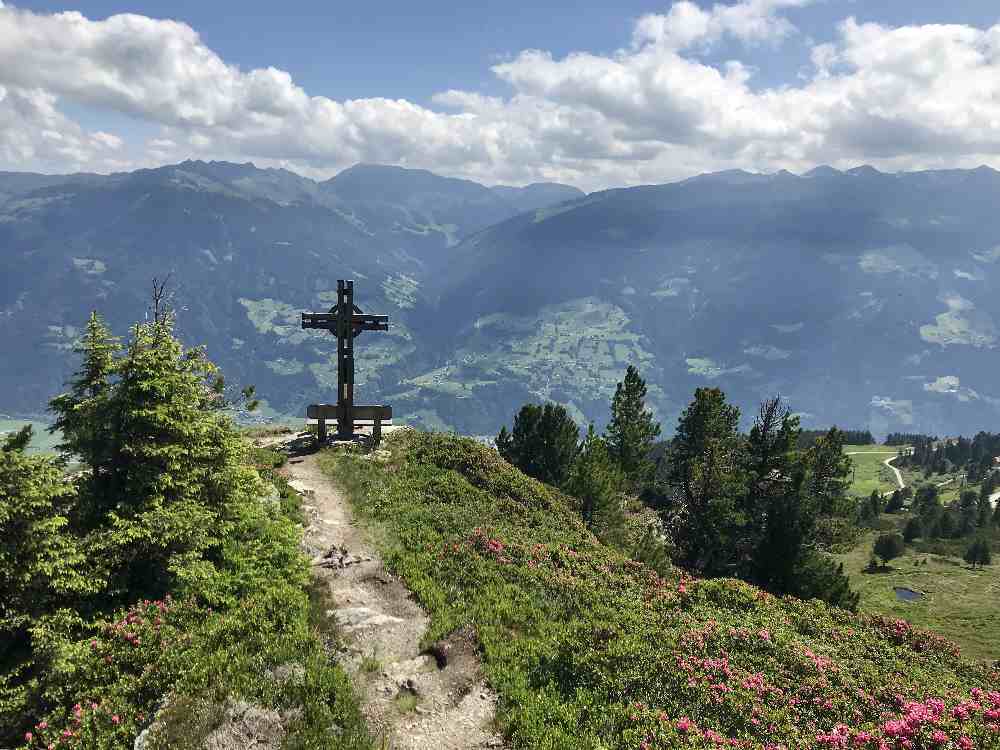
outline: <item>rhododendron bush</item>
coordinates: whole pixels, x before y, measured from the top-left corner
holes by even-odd
[[[587,748],[865,748],[874,749],[1000,748],[1000,670],[963,659],[956,645],[904,622],[851,613],[819,602],[777,597],[733,579],[698,580],[678,572],[664,577],[602,544],[582,526],[571,498],[524,476],[487,448],[455,436],[403,433],[390,439],[391,458],[383,464],[341,456],[326,459],[341,481],[348,480],[356,508],[388,529],[387,557],[433,615],[427,643],[468,625],[478,634],[487,676],[502,698],[498,718],[514,747]]]

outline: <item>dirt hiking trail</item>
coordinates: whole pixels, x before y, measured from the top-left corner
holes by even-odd
[[[403,584],[384,569],[381,559],[362,528],[355,523],[344,495],[319,468],[316,454],[302,452],[302,437],[262,441],[291,454],[285,468],[290,483],[302,496],[308,524],[303,537],[307,554],[312,557],[314,573],[330,595],[332,605],[325,615],[335,619],[342,646],[347,648],[338,659],[352,678],[377,747],[398,750],[458,750],[504,747],[493,725],[497,696],[484,684],[474,641],[461,632],[433,648],[433,655],[420,649],[420,642],[428,624],[428,617]]]

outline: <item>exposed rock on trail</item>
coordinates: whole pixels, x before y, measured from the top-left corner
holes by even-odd
[[[386,747],[401,750],[458,750],[502,747],[503,743],[493,726],[496,698],[482,680],[473,634],[464,631],[424,653],[419,646],[429,619],[403,584],[385,570],[378,554],[363,530],[354,524],[346,499],[321,471],[314,453],[295,457],[286,466],[290,484],[303,495],[308,522],[303,541],[313,559],[314,576],[323,583],[334,605],[326,614],[334,619],[347,649],[340,660],[355,682],[372,735],[386,739]]]

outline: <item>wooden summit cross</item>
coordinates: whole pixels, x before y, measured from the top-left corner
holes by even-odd
[[[336,405],[320,404],[310,405],[307,410],[307,418],[317,420],[319,443],[326,443],[326,420],[336,420],[338,439],[351,440],[354,434],[355,422],[371,420],[373,427],[373,442],[378,445],[382,422],[390,420],[392,414],[390,406],[359,406],[354,404],[354,338],[365,331],[388,331],[388,315],[365,314],[353,301],[353,280],[338,280],[338,303],[326,313],[302,313],[302,329],[326,329],[338,337],[338,397]]]

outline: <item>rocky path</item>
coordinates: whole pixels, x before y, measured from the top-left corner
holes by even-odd
[[[429,619],[402,583],[386,571],[366,532],[355,524],[344,496],[319,468],[315,454],[292,455],[287,466],[290,484],[302,494],[309,521],[304,540],[318,577],[329,592],[332,604],[326,615],[335,619],[346,651],[339,659],[356,684],[371,731],[383,747],[395,750],[456,750],[503,747],[493,727],[496,697],[482,682],[475,645],[461,634],[435,646],[432,654],[421,651],[420,643]]]

